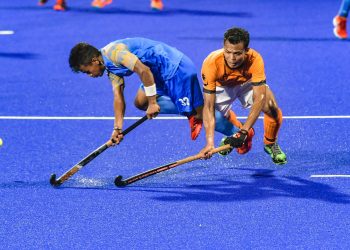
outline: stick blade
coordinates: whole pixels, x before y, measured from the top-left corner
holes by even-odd
[[[122,187],[126,186],[126,182],[122,180],[122,176],[120,175],[116,177],[114,182],[117,187]]]
[[[50,184],[54,187],[56,187],[60,185],[60,184],[56,179],[56,174],[51,174],[50,180]]]

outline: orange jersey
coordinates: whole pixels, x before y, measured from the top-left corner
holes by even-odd
[[[201,74],[204,86],[204,93],[215,93],[216,86],[234,86],[249,82],[258,84],[266,81],[266,78],[264,68],[264,63],[262,58],[260,54],[256,51],[250,48],[246,53],[246,57],[243,63],[240,67],[233,69],[229,68],[226,64],[224,58],[224,54],[223,49],[217,50],[209,54],[209,55],[204,61],[202,66],[202,70]]]

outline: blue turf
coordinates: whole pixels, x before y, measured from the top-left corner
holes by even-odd
[[[205,145],[204,133],[194,143],[190,139],[187,120],[157,120],[147,121],[126,136],[122,144],[103,153],[58,189],[54,189],[47,183],[51,173],[62,174],[108,139],[113,125],[113,120],[20,120],[0,119],[0,137],[5,141],[0,151],[1,180],[0,185],[0,245],[2,249],[96,249],[335,249],[349,249],[349,219],[350,187],[348,179],[323,179],[309,178],[314,174],[350,174],[349,119],[285,119],[280,134],[279,142],[288,155],[288,164],[281,168],[273,164],[262,148],[262,120],[257,121],[253,149],[248,155],[240,156],[234,153],[226,158],[217,156],[207,161],[196,161],[146,179],[123,189],[113,186],[114,176],[121,174],[125,177],[195,154]],[[221,47],[223,31],[234,25],[243,26],[251,32],[251,46],[264,56],[267,77],[285,116],[330,115],[349,115],[347,82],[350,77],[348,60],[349,42],[336,40],[332,33],[332,18],[338,11],[340,2],[307,0],[231,1],[164,1],[166,8],[164,12],[158,13],[150,11],[148,1],[132,1],[120,0],[101,10],[91,9],[87,0],[69,1],[70,11],[58,14],[52,10],[53,1],[43,8],[37,7],[35,1],[12,0],[0,2],[1,30],[15,30],[15,36],[0,36],[0,116],[113,116],[111,87],[107,79],[93,79],[71,72],[67,64],[69,50],[76,42],[87,41],[99,47],[119,38],[141,36],[163,41],[180,49],[193,60],[199,71],[202,62],[208,53]],[[131,104],[140,82],[135,76],[127,80],[126,97],[128,104],[126,116],[143,116]],[[246,115],[247,111],[235,106],[238,115]],[[125,120],[126,127],[136,120]],[[216,143],[222,138],[216,133]]]

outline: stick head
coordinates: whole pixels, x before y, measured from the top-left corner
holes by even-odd
[[[126,182],[122,180],[122,176],[120,175],[116,177],[114,182],[116,186],[121,187],[122,187],[126,186]]]
[[[52,174],[50,178],[50,184],[54,187],[58,187],[61,183],[60,182],[56,180],[56,174]]]

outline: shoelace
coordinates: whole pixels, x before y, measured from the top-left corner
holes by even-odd
[[[283,152],[281,150],[277,143],[276,143],[272,145],[271,148],[271,149],[273,153],[273,155],[277,155]]]

